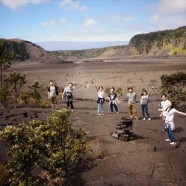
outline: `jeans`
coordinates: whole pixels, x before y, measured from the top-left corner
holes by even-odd
[[[172,128],[171,130],[171,125],[169,123],[168,126],[167,131],[169,139],[171,142],[175,142],[176,140],[176,138],[174,134]]]
[[[98,103],[98,113],[103,113],[104,112],[103,109],[103,103]]]
[[[145,118],[145,113],[149,119],[150,117],[150,116],[148,112],[148,105],[146,104],[141,104],[142,114],[143,118]]]
[[[114,103],[110,103],[110,108],[111,112],[114,112],[114,109],[117,113],[118,112],[118,108],[116,104]]]
[[[130,117],[131,119],[133,117],[138,118],[138,115],[137,110],[135,104],[129,103],[128,104],[128,105]]]

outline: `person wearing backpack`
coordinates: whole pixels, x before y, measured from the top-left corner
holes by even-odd
[[[73,100],[73,91],[75,88],[75,86],[73,86],[73,83],[69,83],[68,87],[65,87],[65,88],[62,95],[62,100],[64,100],[64,98],[67,105],[67,110],[70,106],[71,107],[71,111],[75,110],[74,109]]]
[[[49,101],[50,99],[52,110],[57,109],[57,101],[58,91],[58,87],[55,85],[53,80],[51,80],[49,81],[48,96]]]
[[[142,92],[140,102],[142,112],[143,120],[146,120],[145,115],[146,114],[148,118],[149,122],[151,120],[148,110],[148,106],[149,98],[153,89],[154,89],[154,85],[150,90],[148,94],[146,90],[143,90]]]
[[[118,113],[118,108],[117,103],[119,103],[119,101],[117,97],[117,94],[115,93],[115,89],[116,88],[112,87],[108,96],[110,108],[110,109],[113,114],[114,110],[118,115],[119,111]]]

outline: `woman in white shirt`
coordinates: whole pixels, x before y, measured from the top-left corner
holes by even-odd
[[[95,86],[97,90],[98,100],[97,98],[98,110],[98,115],[104,115],[103,107],[104,101],[105,103],[104,92],[103,87],[101,86],[97,87],[95,84]]]
[[[170,106],[166,109],[165,114],[166,114],[165,118],[166,128],[167,126],[168,139],[165,140],[169,142],[170,142],[171,145],[175,145],[177,140],[173,132],[175,128],[174,119],[174,117],[175,113],[182,114],[180,115],[185,115],[186,117],[186,113],[181,112],[175,109],[174,107],[174,103],[172,102]],[[164,110],[160,109],[158,110],[162,112]]]

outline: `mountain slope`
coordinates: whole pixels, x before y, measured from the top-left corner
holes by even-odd
[[[8,51],[13,54],[13,59],[11,60],[18,61],[22,61],[29,60],[43,62],[49,63],[52,62],[58,62],[59,60],[60,59],[56,56],[54,56],[50,53],[39,46],[31,42],[18,39],[14,39],[8,40],[4,39],[0,39],[0,43],[2,43],[4,47],[4,52]]]
[[[136,35],[131,39],[129,43],[130,49],[133,55],[186,55],[186,26],[182,27],[181,27],[174,30],[169,30],[156,32],[152,32],[147,34],[142,34]]]
[[[81,60],[84,59],[96,58],[97,59],[122,59],[124,58],[136,56],[136,57],[143,56],[186,56],[186,26],[182,27],[181,27],[174,30],[168,30],[136,35],[130,40],[129,45],[127,45],[108,47],[95,49],[81,50],[61,51],[53,52],[57,55],[62,58],[66,60],[70,60],[75,61],[79,59]]]

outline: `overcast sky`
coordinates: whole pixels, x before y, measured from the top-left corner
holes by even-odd
[[[186,25],[186,0],[0,0],[0,38],[18,38],[34,42],[49,41],[89,41],[93,42],[108,41],[128,41],[136,34],[167,29],[172,29]]]

